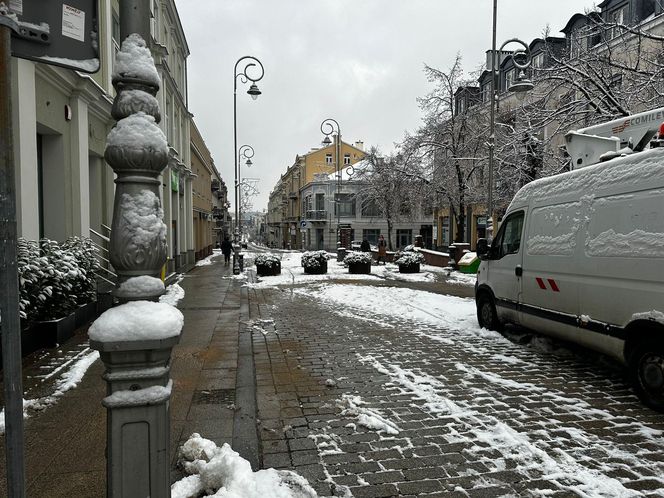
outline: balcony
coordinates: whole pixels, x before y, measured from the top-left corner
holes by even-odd
[[[314,211],[306,211],[305,215],[305,219],[310,220],[326,220],[327,218],[327,211],[325,210],[316,210]]]
[[[218,219],[223,217],[223,213],[222,209],[218,207],[214,207],[212,211],[213,217]]]
[[[297,199],[298,197],[298,193],[293,191],[292,191],[290,192],[289,193],[289,199]]]
[[[211,184],[211,190],[214,192],[219,191],[220,187],[220,183],[219,180],[215,179],[212,179]]]

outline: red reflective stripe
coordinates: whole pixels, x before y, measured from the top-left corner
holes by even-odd
[[[554,292],[559,292],[559,289],[554,279],[548,279],[548,282],[551,288]]]
[[[537,277],[536,280],[541,290],[546,290],[546,287],[542,278]]]

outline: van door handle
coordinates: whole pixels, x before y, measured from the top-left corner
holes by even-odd
[[[515,274],[517,277],[521,277],[523,273],[523,269],[521,265],[517,265],[515,268]]]

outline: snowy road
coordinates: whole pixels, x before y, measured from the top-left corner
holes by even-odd
[[[339,283],[332,279],[307,282],[288,293],[283,285],[274,289],[267,278],[253,288],[261,318],[275,320],[254,332],[259,408],[265,465],[292,469],[308,478],[321,495],[386,496],[551,496],[614,497],[664,496],[664,417],[641,406],[628,387],[620,369],[592,355],[569,351],[542,337],[519,337],[529,344],[517,344],[496,333],[477,328],[473,300],[407,288],[407,281],[378,287],[368,280]]]

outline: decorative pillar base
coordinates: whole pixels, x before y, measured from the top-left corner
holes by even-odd
[[[90,341],[91,348],[100,351],[106,370],[103,376],[107,383],[107,395],[101,403],[107,408],[107,469],[109,481],[107,485],[107,498],[117,498],[131,496],[170,496],[170,424],[169,405],[172,382],[169,378],[171,350],[179,342],[179,335],[168,339],[110,342]]]

